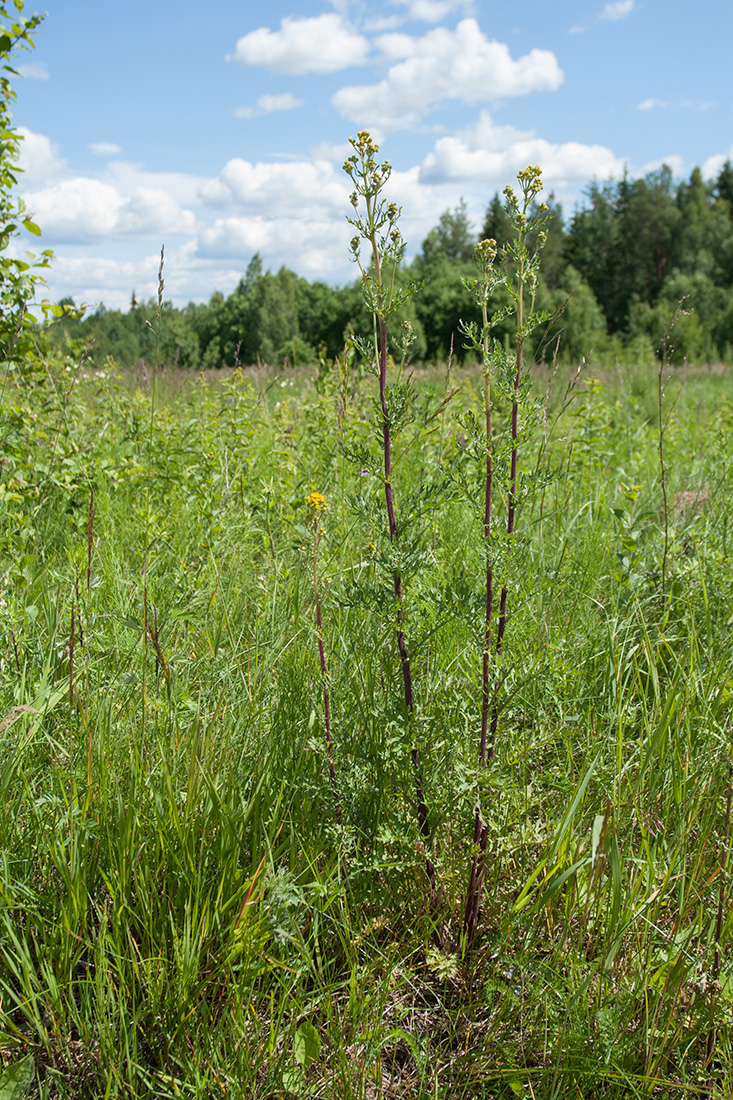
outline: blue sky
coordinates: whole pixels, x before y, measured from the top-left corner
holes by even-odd
[[[50,295],[125,308],[134,287],[138,297],[155,293],[160,245],[166,248],[166,294],[177,306],[233,289],[256,250],[272,270],[284,263],[304,276],[339,283],[355,277],[347,255],[349,182],[341,170],[350,135],[369,127],[394,167],[390,197],[403,206],[402,228],[412,255],[443,211],[465,198],[477,229],[489,199],[529,163],[536,163],[569,217],[589,180],[645,172],[665,161],[681,176],[698,164],[711,177],[733,152],[733,83],[729,77],[733,21],[732,0],[704,0],[683,7],[679,0],[525,0],[517,5],[487,0],[247,0],[153,0],[101,4],[98,0],[51,0],[33,52],[22,57],[14,121],[24,132],[22,193],[43,231],[42,243],[57,254],[48,282]]]

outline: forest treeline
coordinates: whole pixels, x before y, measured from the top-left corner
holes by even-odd
[[[696,361],[733,360],[733,166],[727,160],[714,180],[706,181],[697,167],[686,181],[676,181],[667,165],[640,178],[589,184],[583,205],[566,222],[561,206],[550,195],[547,233],[536,303],[552,317],[535,337],[534,357],[570,361],[592,354],[598,359],[642,362],[656,355],[675,316],[672,357]],[[164,301],[158,325],[155,299],[138,303],[133,292],[129,311],[109,310],[102,305],[81,319],[70,315],[52,326],[48,336],[58,349],[74,356],[91,345],[90,360],[99,367],[111,357],[119,366],[130,366],[141,360],[192,369],[265,363],[301,366],[338,355],[349,332],[367,333],[372,329],[359,280],[339,288],[320,281],[310,282],[284,267],[275,273],[264,270],[259,254],[254,256],[236,289],[228,297],[216,291],[208,302],[178,309]],[[458,323],[477,320],[475,300],[463,281],[474,274],[473,250],[478,240],[493,237],[501,248],[511,232],[502,199],[497,192],[488,205],[479,234],[471,225],[464,202],[444,212],[412,262],[401,267],[399,278],[423,285],[403,306],[402,319],[410,321],[416,338],[412,353],[417,361],[439,361],[452,352],[458,362],[467,356]]]

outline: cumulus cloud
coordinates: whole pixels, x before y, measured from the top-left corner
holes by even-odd
[[[248,211],[261,209],[271,214],[286,212],[300,213],[304,219],[313,208],[348,211],[348,197],[350,189],[345,175],[339,171],[328,161],[298,161],[287,163],[250,162],[236,157],[227,163],[218,177],[203,184],[198,193],[207,205],[236,212],[245,207]]]
[[[338,13],[334,12],[308,18],[287,17],[282,20],[278,32],[262,26],[237,40],[235,52],[226,59],[245,65],[259,65],[276,72],[292,75],[311,73],[329,73],[364,63],[370,48],[367,39],[350,28]]]
[[[23,171],[22,186],[35,186],[62,177],[66,172],[66,166],[63,160],[57,157],[52,144],[47,136],[32,131],[25,127],[20,126],[17,131],[22,138],[19,155],[19,166]]]
[[[109,142],[94,142],[89,144],[90,151],[97,155],[107,155],[112,156],[120,154],[122,151],[121,147],[115,143]]]
[[[332,101],[341,114],[360,125],[377,126],[385,130],[417,126],[431,106],[456,99],[468,103],[485,102],[538,90],[555,90],[565,79],[554,55],[550,51],[535,49],[516,60],[511,57],[508,46],[485,37],[475,18],[461,20],[455,30],[437,28],[418,38],[403,34],[384,35],[376,42],[388,60],[400,60],[389,69],[386,79],[374,85],[343,87],[334,95]]]
[[[56,250],[57,257],[49,279],[50,293],[126,307],[133,285],[139,296],[154,294],[159,244],[166,243],[166,296],[177,303],[208,298],[215,288],[227,293],[236,285],[255,251],[261,252],[265,266],[275,269],[283,264],[308,277],[346,281],[356,277],[348,258],[348,239],[354,232],[347,222],[351,184],[340,167],[351,146],[325,144],[291,161],[230,159],[214,178],[187,173],[155,173],[117,158],[103,164],[103,170],[73,176],[45,136],[28,133],[26,156],[31,184],[23,195],[44,233],[43,242]],[[624,165],[608,148],[571,142],[556,144],[513,126],[496,126],[486,110],[471,127],[453,136],[440,136],[423,162],[391,175],[385,196],[405,208],[402,229],[414,252],[444,209],[455,206],[463,194],[475,224],[480,224],[489,184],[499,188],[529,163],[541,163],[548,189],[622,173]],[[401,61],[420,57],[421,40],[395,35],[388,46]]]
[[[191,233],[195,227],[195,218],[191,212],[183,209],[174,197],[164,190],[152,187],[138,187],[130,194],[124,194],[112,183],[90,177],[77,177],[60,181],[50,186],[25,193],[23,197],[46,235],[65,243],[89,242],[108,237],[142,237],[152,234],[168,234]]]
[[[107,236],[113,233],[124,199],[114,187],[99,180],[81,177],[74,179],[64,180],[50,187],[28,193],[24,197],[44,231],[62,241],[88,241],[96,237]]]
[[[285,264],[309,277],[341,278],[350,276],[347,260],[347,243],[353,231],[346,221],[351,183],[341,170],[341,156],[335,164],[328,159],[302,160],[287,163],[251,162],[238,158],[229,161],[217,178],[204,182],[199,191],[200,197],[207,206],[221,212],[213,220],[203,224],[197,236],[196,257],[202,260],[239,259],[244,266],[255,251],[261,252],[269,266]]]
[[[102,300],[107,307],[126,310],[129,306],[133,287],[138,300],[157,296],[160,243],[135,259],[111,258],[106,250],[103,256],[86,247],[67,248],[56,254],[50,276],[52,294],[57,298],[68,295],[78,304],[87,303],[93,310]],[[164,276],[166,282],[164,299],[181,303],[209,296],[214,287],[226,293],[234,289],[242,275],[241,265],[233,264],[227,260],[206,259],[197,255],[195,241],[186,241],[180,248],[166,246]]]
[[[137,261],[127,261],[86,254],[82,256],[65,252],[56,254],[52,269],[53,289],[56,297],[71,296],[77,304],[86,303],[92,308],[104,301],[109,308],[125,308],[129,306],[131,289],[136,288],[138,298],[151,296],[157,292],[157,267],[160,261],[159,255],[142,257]]]
[[[608,3],[600,13],[599,18],[613,21],[617,21],[629,15],[634,7],[634,0],[615,0],[615,2]]]
[[[669,102],[653,98],[648,98],[637,105],[637,109],[645,111],[657,108],[666,108],[670,106]]]
[[[531,131],[523,132],[511,126],[496,126],[488,113],[484,111],[475,125],[456,135],[437,139],[433,150],[424,160],[420,169],[420,181],[426,184],[443,181],[480,180],[491,182],[506,181],[529,164],[542,165],[544,182],[557,185],[572,182],[584,182],[594,177],[603,179],[622,174],[625,163],[604,146],[583,144],[576,142],[554,143],[538,137]]]
[[[135,260],[110,259],[109,255],[96,255],[87,249],[81,255],[79,249],[67,249],[56,254],[51,272],[54,296],[60,298],[66,295],[73,297],[77,305],[86,302],[91,310],[103,302],[109,309],[128,309],[133,286],[137,299],[154,297],[157,293],[157,271],[161,261],[160,244],[156,251],[141,255]],[[165,300],[175,295],[182,302],[196,296],[204,264],[192,265],[185,249],[165,249]],[[217,286],[225,285],[230,288],[237,284],[237,277],[223,265],[216,274],[223,279]],[[222,282],[229,275],[228,283]]]
[[[279,95],[264,94],[259,97],[255,106],[242,107],[235,109],[235,116],[250,119],[273,112],[290,110],[303,106],[304,101],[287,92]]]
[[[105,166],[104,179],[113,184],[123,195],[132,195],[138,190],[152,189],[161,191],[175,199],[178,204],[183,207],[193,206],[198,202],[199,190],[207,178],[184,172],[152,172],[137,164],[116,160]]]
[[[706,159],[701,168],[704,179],[715,179],[719,174],[725,163],[729,161],[733,163],[733,145],[727,153],[719,154],[715,154]]]
[[[319,219],[281,216],[270,218],[260,215],[221,218],[204,228],[197,241],[196,256],[208,260],[238,259],[243,267],[256,251],[267,257],[268,265],[294,267],[306,277],[329,277],[343,272],[349,237],[354,233],[344,219],[334,220],[323,217]]]

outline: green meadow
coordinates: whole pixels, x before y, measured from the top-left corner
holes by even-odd
[[[477,244],[463,205],[444,214],[409,265],[398,210],[384,195],[391,169],[366,130],[351,140],[349,218],[357,283],[340,291],[252,263],[235,293],[178,311],[166,303],[161,252],[158,297],[121,315],[38,301],[52,253],[21,259],[16,236],[42,232],[14,194],[21,133],[11,127],[11,65],[0,71],[0,1050],[0,1100],[229,1099],[234,1100],[540,1100],[733,1096],[730,859],[733,782],[733,400],[731,396],[733,169],[727,161],[716,180],[673,184],[670,169],[593,188],[567,230],[532,165],[491,204]],[[42,19],[0,0],[0,61],[31,42]]]
[[[728,367],[663,371],[661,478],[658,371],[594,367],[553,376],[534,367],[520,466],[529,473],[506,566],[510,590],[503,652],[495,657],[497,722],[494,758],[479,762],[485,607],[481,448],[473,444],[485,384],[480,367],[416,372],[409,420],[395,441],[392,482],[400,525],[403,626],[412,666],[413,712],[405,710],[392,581],[395,553],[383,512],[384,478],[365,458],[375,446],[375,380],[352,353],[319,372],[147,373],[85,370],[72,362],[4,376],[2,430],[0,1018],[5,1097],[565,1097],[729,1095],[731,1086],[728,856],[731,778],[731,569],[733,418]],[[475,930],[467,937],[465,911],[471,863],[478,853],[482,889]],[[425,835],[416,812],[415,748],[429,826]],[[474,840],[477,803],[488,834],[483,850]]]

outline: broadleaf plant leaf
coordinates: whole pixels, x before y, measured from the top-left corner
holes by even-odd
[[[0,1100],[19,1100],[28,1095],[30,1089],[34,1082],[35,1076],[34,1064],[32,1054],[6,1068],[0,1076]]]
[[[320,1052],[321,1042],[320,1036],[316,1028],[309,1021],[305,1021],[299,1025],[296,1031],[293,1043],[293,1052],[296,1060],[302,1067],[306,1068],[318,1058]]]

